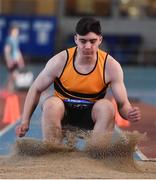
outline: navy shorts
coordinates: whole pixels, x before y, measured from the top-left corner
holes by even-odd
[[[91,113],[94,103],[84,100],[77,100],[67,99],[69,100],[64,100],[65,109],[65,113],[64,117],[62,121],[62,126],[69,125],[78,127],[82,129],[88,130],[92,130],[94,127],[94,123],[91,117]]]

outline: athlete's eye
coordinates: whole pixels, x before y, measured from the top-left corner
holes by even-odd
[[[91,44],[95,44],[96,42],[96,40],[91,40],[90,42]]]
[[[84,44],[88,41],[82,39],[79,41],[83,44]]]

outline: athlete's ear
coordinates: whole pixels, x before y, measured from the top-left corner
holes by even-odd
[[[74,40],[77,46],[77,35],[78,34],[74,35]]]
[[[103,36],[101,34],[99,38],[100,38],[100,44],[101,44],[103,40]]]

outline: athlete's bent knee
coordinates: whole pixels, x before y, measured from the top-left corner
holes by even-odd
[[[102,99],[98,101],[94,104],[92,111],[92,115],[94,119],[95,116],[99,116],[98,115],[107,113],[108,114],[113,118],[115,115],[115,110],[113,105],[110,101],[105,99]]]

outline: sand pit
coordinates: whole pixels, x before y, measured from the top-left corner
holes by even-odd
[[[67,146],[57,146],[54,144],[43,143],[42,141],[28,138],[18,139],[16,143],[13,148],[12,154],[6,156],[0,157],[0,178],[14,178],[18,179],[31,178],[72,178],[132,178],[156,178],[156,162],[149,162],[135,161],[132,155],[135,150],[135,147],[140,137],[139,133],[130,133],[126,132],[126,139],[122,137],[119,137],[115,144],[111,144],[106,141],[99,140],[94,146],[90,141],[88,134],[87,137],[87,145],[85,151],[78,151],[74,149],[71,145]],[[72,141],[74,137],[73,133],[67,133],[68,137],[72,137]]]

